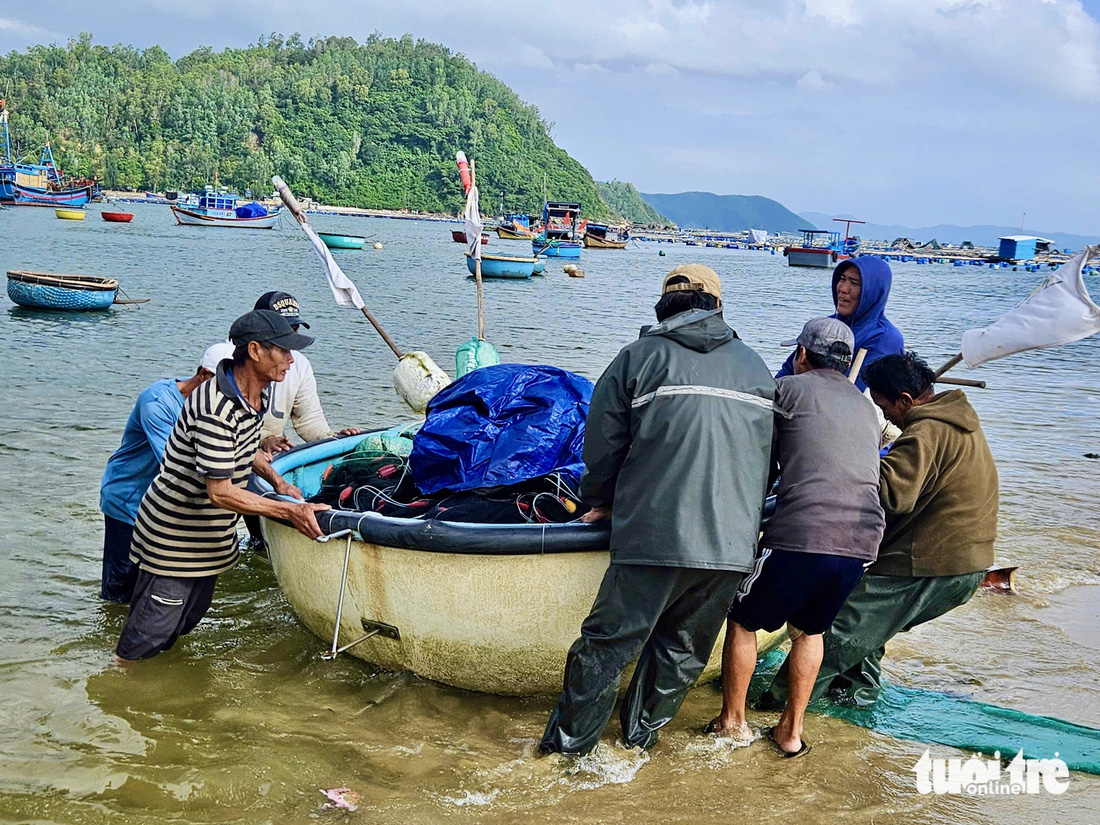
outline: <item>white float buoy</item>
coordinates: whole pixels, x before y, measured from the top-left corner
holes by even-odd
[[[379,250],[383,249],[383,244],[380,242],[376,241],[373,245],[374,250]]]

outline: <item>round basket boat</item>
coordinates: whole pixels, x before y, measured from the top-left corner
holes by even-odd
[[[7,294],[12,301],[21,306],[33,308],[77,311],[106,310],[114,303],[119,284],[116,279],[93,276],[40,273],[24,271],[7,271]]]
[[[592,605],[609,560],[609,526],[594,524],[475,524],[386,517],[370,512],[331,511],[319,514],[318,521],[327,534],[352,529],[346,586],[339,626],[339,645],[350,645],[349,653],[390,671],[406,671],[463,689],[506,695],[548,695],[560,692],[566,655]],[[282,592],[302,622],[329,645],[335,632],[347,538],[313,542],[286,524],[265,518],[261,521],[272,565]],[[274,467],[308,496],[320,489],[322,471],[336,458],[350,453],[367,434],[306,445],[275,458]],[[721,636],[701,679],[713,678],[720,672]],[[780,644],[786,634],[758,633],[758,648],[763,652]],[[270,485],[253,477],[254,491],[272,496]]]

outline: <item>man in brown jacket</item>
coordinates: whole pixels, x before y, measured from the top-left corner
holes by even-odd
[[[878,556],[825,635],[823,661],[810,701],[830,695],[864,708],[877,700],[881,682],[881,662],[886,642],[898,633],[929,621],[967,602],[978,589],[985,570],[993,564],[998,508],[998,475],[977,415],[962,390],[934,393],[934,372],[912,352],[903,355],[888,355],[870,364],[862,373],[873,400],[902,432],[880,463],[880,499],[886,514],[886,528]],[[784,668],[757,704],[762,708],[781,707],[787,695],[787,675]]]

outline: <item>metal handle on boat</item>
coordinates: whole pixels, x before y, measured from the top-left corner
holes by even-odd
[[[331,649],[321,654],[321,658],[328,660],[335,659],[339,653],[338,642],[349,563],[353,530],[345,529],[329,535],[318,537],[317,542],[326,542],[334,538],[346,536],[346,545],[343,564],[343,568],[339,591],[338,606],[335,623],[333,640]]]
[[[353,533],[353,529],[347,529],[341,530],[331,534],[321,536],[316,539],[317,542],[324,543],[333,539],[345,537]],[[345,574],[346,572],[346,564],[345,566]]]
[[[319,537],[317,542],[326,542],[332,539],[346,537],[346,543],[343,566],[333,638],[331,649],[321,653],[320,658],[327,661],[333,660],[341,653],[376,635],[382,635],[395,640],[400,640],[400,633],[396,627],[388,624],[362,619],[361,622],[364,630],[368,631],[364,635],[342,647],[338,646],[338,642],[350,559],[351,544],[354,532],[352,529],[345,529],[328,535]]]
[[[362,626],[367,632],[357,639],[343,646],[330,651],[323,652],[320,656],[323,660],[330,661],[336,658],[338,654],[342,653],[368,639],[378,635],[400,641],[400,633],[397,627],[385,623],[362,619]]]

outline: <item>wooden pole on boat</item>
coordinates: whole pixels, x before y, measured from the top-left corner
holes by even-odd
[[[958,353],[946,362],[939,368],[934,373],[936,379],[938,379],[947,372],[960,363],[963,359],[963,355]]]
[[[480,235],[475,241],[479,245],[475,247],[478,253],[475,257],[475,276],[477,292],[477,335],[479,340],[484,340],[483,284],[480,246],[481,240]],[[471,186],[476,186],[476,160],[470,160],[470,168]],[[468,237],[466,242],[471,243]]]
[[[308,220],[300,204],[283,180],[279,177],[275,182],[276,189],[284,203],[301,225],[307,224]],[[399,360],[405,355],[366,306],[360,308],[362,313],[394,353]]]
[[[864,348],[860,348],[856,354],[848,374],[848,380],[854,385],[858,379],[860,372],[868,351]]]
[[[935,383],[970,387],[977,388],[986,388],[986,382],[982,380],[948,377],[938,377]]]

